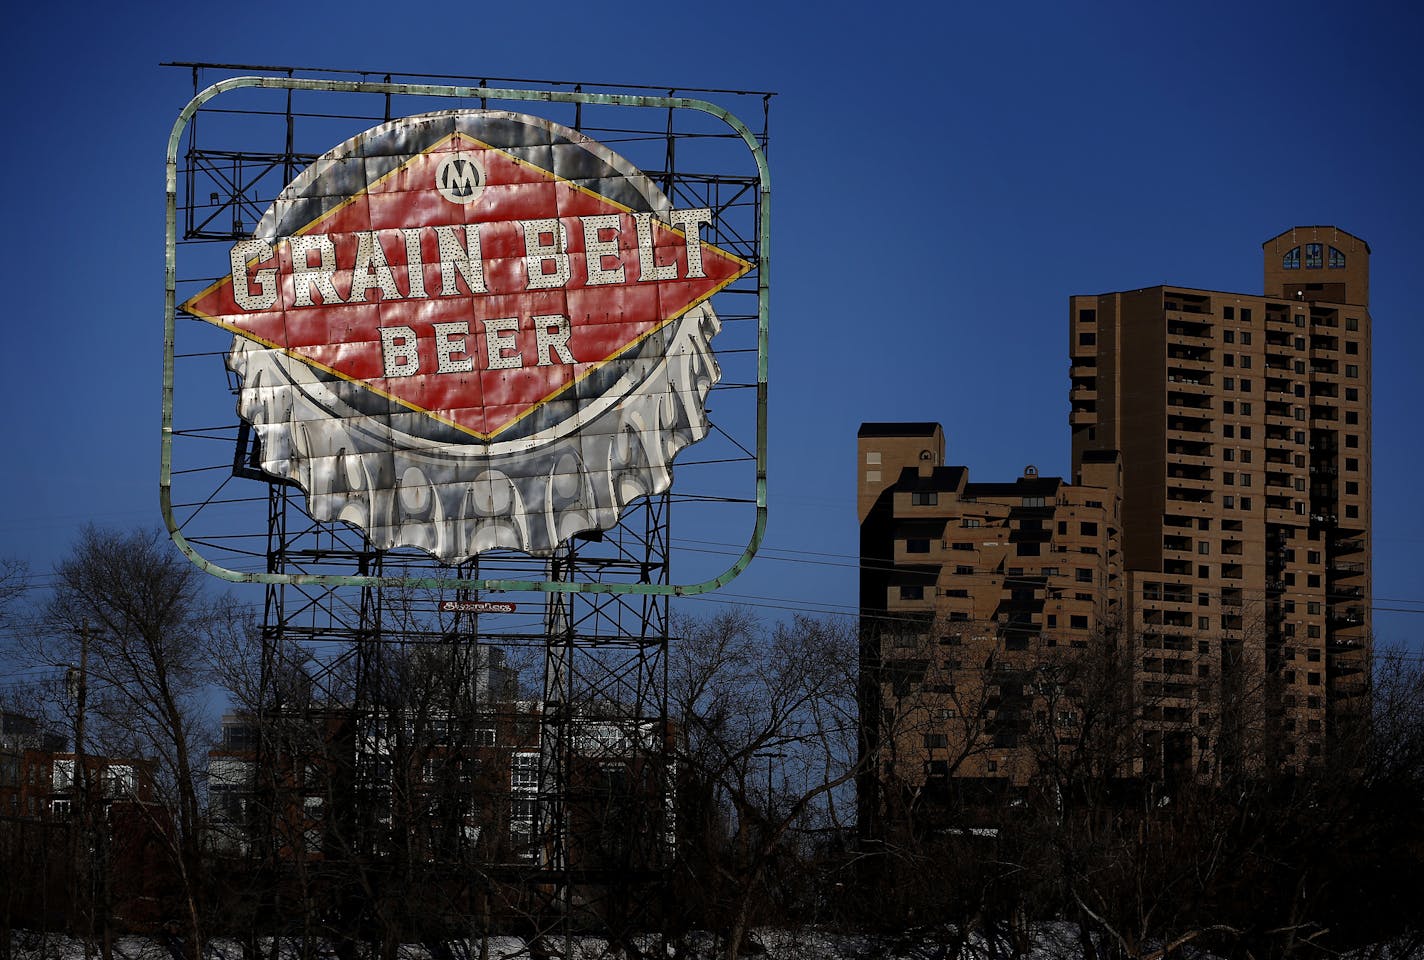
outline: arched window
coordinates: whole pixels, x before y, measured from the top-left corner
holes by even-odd
[[[1345,255],[1335,247],[1331,246],[1328,251],[1328,266],[1332,269],[1343,269],[1346,265]]]
[[[1288,251],[1283,258],[1283,269],[1299,269],[1300,265],[1300,247],[1298,246]]]
[[[1319,269],[1323,266],[1322,245],[1318,243],[1314,243],[1305,245],[1305,269]]]

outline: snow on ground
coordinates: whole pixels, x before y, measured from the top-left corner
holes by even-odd
[[[977,936],[958,957],[951,956],[943,944],[932,939],[845,934],[812,930],[796,931],[765,929],[753,932],[753,944],[741,953],[745,960],[1009,960],[1014,954],[1008,944],[997,944],[997,949]],[[87,960],[82,942],[59,935],[17,931],[12,938],[13,960]],[[1076,928],[1067,923],[1043,923],[1033,929],[1031,950],[1020,960],[1081,960]],[[147,938],[124,937],[114,942],[113,960],[174,960],[173,955],[158,941]],[[525,941],[517,937],[491,937],[488,944],[488,960],[526,960],[531,956]],[[605,941],[594,938],[575,938],[567,960],[614,960],[618,955],[610,952]],[[1421,960],[1417,951],[1387,945],[1343,955],[1344,960]],[[242,960],[241,948],[232,941],[216,940],[210,943],[204,960]],[[720,956],[713,936],[695,933],[688,941],[698,960],[713,960]],[[439,960],[421,945],[403,945],[400,960]],[[1175,956],[1183,960],[1220,960],[1214,955],[1185,946]],[[299,956],[296,943],[281,951],[281,960],[294,960]],[[477,941],[468,954],[455,950],[457,960],[480,957]],[[559,938],[548,945],[557,955],[563,952],[564,942]],[[647,957],[655,956],[649,944],[643,944]],[[335,958],[333,953],[323,952],[321,959]]]

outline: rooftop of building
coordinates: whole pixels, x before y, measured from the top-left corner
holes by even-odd
[[[1265,240],[1261,244],[1263,248],[1275,241],[1301,231],[1328,231],[1345,236],[1361,244],[1367,253],[1371,252],[1368,242],[1362,238],[1334,225],[1326,224],[1317,224],[1315,225],[1300,225],[1289,228]]]
[[[940,424],[933,422],[863,422],[858,431],[857,437],[931,437],[940,428]]]
[[[1261,293],[1221,290],[1174,283],[1163,283],[1119,290],[1103,291],[1096,293],[1075,294],[1071,296],[1089,298],[1156,291],[1176,291],[1190,295],[1203,295],[1236,298],[1253,301],[1270,301],[1282,304],[1289,304],[1299,302],[1294,298]],[[1313,302],[1329,306],[1349,307],[1368,310],[1367,306],[1360,304],[1349,304],[1332,301],[1317,300]]]
[[[927,474],[922,474],[915,466],[903,467],[896,483],[896,489],[900,491],[919,492],[941,492],[957,490],[963,481],[967,468],[960,466],[944,466],[935,468]]]

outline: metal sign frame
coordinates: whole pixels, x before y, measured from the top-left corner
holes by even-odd
[[[199,92],[180,113],[171,132],[166,157],[164,348],[161,453],[159,492],[164,521],[175,544],[199,569],[230,582],[329,586],[438,588],[455,584],[466,590],[665,595],[695,595],[715,591],[730,582],[750,564],[764,537],[767,515],[767,389],[769,321],[770,181],[766,156],[755,134],[737,116],[713,102],[691,98],[471,86],[306,79],[289,77],[240,76],[222,80]],[[502,579],[458,580],[453,577],[396,577],[248,572],[235,571],[207,559],[185,538],[173,513],[172,470],[177,274],[176,254],[178,162],[181,137],[204,104],[223,93],[243,88],[252,88],[496,100],[603,105],[666,110],[684,109],[708,114],[728,125],[750,150],[756,164],[759,196],[757,278],[757,343],[755,493],[755,520],[746,548],[724,572],[710,579],[691,584],[598,582]]]

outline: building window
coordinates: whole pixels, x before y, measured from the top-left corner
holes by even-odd
[[[1239,365],[1241,368],[1250,369],[1252,366],[1252,358],[1248,355],[1241,355],[1239,359]]]
[[[1345,399],[1348,401],[1358,401],[1358,388],[1352,387],[1347,387],[1345,390]]]
[[[1359,353],[1359,346],[1358,342],[1352,341],[1346,341],[1345,346],[1345,351],[1347,354],[1356,355]]]
[[[1235,387],[1235,383],[1234,379],[1230,377],[1226,377],[1223,381],[1223,388],[1226,390],[1233,390]]]
[[[882,474],[880,470],[867,470],[865,476],[867,483],[879,483],[882,478]]]
[[[1320,269],[1323,264],[1323,258],[1322,245],[1318,243],[1305,244],[1305,269]]]
[[[1241,392],[1250,393],[1252,386],[1251,380],[1247,378],[1243,378],[1240,382],[1240,388]],[[1250,336],[1248,334],[1244,336]]]
[[[1070,628],[1075,629],[1084,630],[1088,629],[1088,620],[1087,615],[1079,615],[1075,614],[1070,616]]]
[[[1225,462],[1232,462],[1235,456],[1235,452],[1233,448],[1225,448],[1222,455]]]
[[[516,790],[528,791],[537,789],[539,780],[539,753],[515,753],[511,759],[511,787]]]
[[[882,462],[882,456],[880,452],[874,451],[870,451],[866,453],[865,461],[867,465],[880,465]]]
[[[1223,414],[1235,414],[1235,401],[1227,400],[1223,402]]]
[[[943,749],[948,747],[948,738],[946,734],[924,734],[924,745],[926,749]]]
[[[1234,343],[1235,339],[1234,331],[1230,330],[1225,330],[1223,333],[1223,343]]]
[[[1359,489],[1359,484],[1355,481],[1345,481],[1345,491],[1347,495],[1358,495]]]
[[[1024,507],[1041,507],[1045,506],[1045,498],[1041,496],[1026,496],[1021,499],[1021,505]]]
[[[1091,569],[1079,568],[1075,572],[1076,582],[1089,583],[1093,582],[1093,572]]]
[[[1346,317],[1346,331],[1357,331],[1359,328],[1359,320],[1355,317]]]
[[[1223,319],[1229,320],[1234,319],[1234,308],[1231,306],[1223,306],[1222,313]]]
[[[1096,309],[1081,309],[1078,314],[1079,322],[1088,323],[1094,323],[1096,320]]]
[[[1359,445],[1359,435],[1347,434],[1346,437],[1346,448],[1357,448]]]
[[[1084,521],[1080,523],[1080,534],[1084,536],[1098,536],[1098,524],[1095,522]]]
[[[905,540],[905,551],[908,553],[929,553],[930,549],[930,540],[921,538],[913,538]]]
[[[1347,411],[1345,415],[1345,423],[1348,425],[1354,425],[1358,424],[1359,420],[1358,412],[1354,411]]]
[[[1096,344],[1096,334],[1092,332],[1084,332],[1079,334],[1077,343],[1081,346],[1092,346]]]
[[[1335,247],[1331,246],[1328,249],[1328,266],[1332,269],[1342,269],[1346,266],[1345,255]]]
[[[917,491],[911,493],[911,504],[919,506],[938,505],[938,496],[937,492],[929,491]]]
[[[1351,364],[1347,364],[1345,368],[1345,374],[1347,377],[1356,378],[1359,376],[1359,370],[1358,365]]]
[[[1290,270],[1300,268],[1300,247],[1298,246],[1288,251],[1284,256],[1282,264],[1284,269]]]
[[[910,600],[918,600],[923,599],[924,591],[923,585],[907,585],[899,586],[899,594],[901,599]]]

